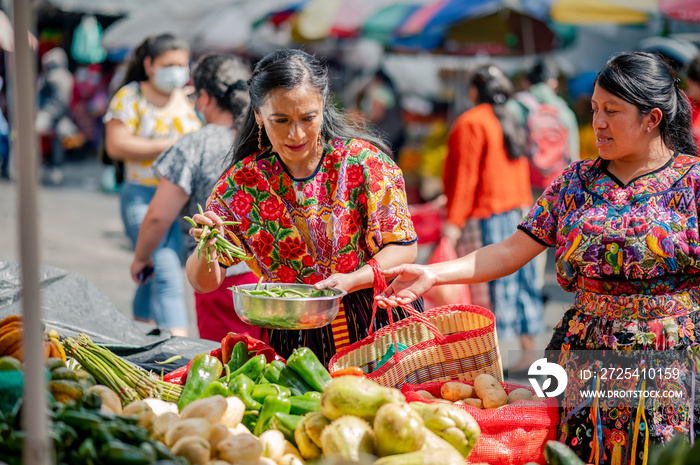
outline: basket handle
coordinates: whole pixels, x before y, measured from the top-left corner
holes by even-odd
[[[403,303],[400,307],[423,324],[427,329],[433,333],[437,341],[442,342],[445,337],[433,323],[423,314],[414,309],[412,305]],[[386,289],[388,286],[378,263],[373,258],[367,262],[372,267],[374,278],[374,291],[373,296],[375,297]],[[393,327],[393,312],[389,309],[387,309],[388,316],[392,331],[395,348],[395,354],[398,358],[399,353],[396,338],[395,331]],[[368,331],[368,335],[372,335],[374,331],[373,327],[378,307],[377,301],[373,299],[373,309],[372,316]]]

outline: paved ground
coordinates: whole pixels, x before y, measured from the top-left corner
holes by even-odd
[[[119,212],[119,200],[117,195],[104,193],[100,188],[100,177],[104,167],[93,158],[73,159],[65,164],[65,182],[59,187],[40,186],[40,215],[39,222],[41,242],[39,246],[41,263],[66,269],[84,275],[104,293],[126,315],[131,315],[131,300],[136,286],[130,278],[129,271],[132,255],[130,243],[124,234]],[[17,198],[17,186],[15,182],[2,179],[0,183],[0,238],[0,259],[19,260],[19,253],[17,212],[22,200]],[[545,310],[546,332],[536,339],[538,348],[544,349],[551,335],[551,329],[574,299],[572,295],[564,292],[557,286],[553,268],[553,251],[549,250],[545,292],[549,297]],[[504,367],[520,358],[518,340],[500,340]],[[191,292],[187,292],[187,303],[190,315],[190,336],[197,336],[194,312],[194,300]]]

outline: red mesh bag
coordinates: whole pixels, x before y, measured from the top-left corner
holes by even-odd
[[[542,401],[521,401],[494,409],[480,409],[467,405],[454,405],[470,413],[480,426],[481,433],[476,445],[467,459],[467,463],[487,463],[493,465],[521,465],[529,462],[546,463],[543,452],[546,441],[555,440],[559,421],[558,403],[556,398],[548,398]],[[404,384],[401,389],[408,402],[417,402],[434,403],[437,401],[427,400],[415,391],[424,390],[439,398],[442,385],[446,382],[435,382],[422,384]],[[518,388],[525,388],[534,394],[534,390],[527,386],[506,382],[502,383],[507,393]],[[473,381],[458,381],[473,386]]]

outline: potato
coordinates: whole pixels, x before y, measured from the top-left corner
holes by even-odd
[[[523,388],[517,388],[509,393],[507,399],[507,403],[510,404],[515,402],[519,400],[529,400],[533,397],[533,393],[527,389]]]
[[[477,398],[469,398],[467,399],[463,399],[461,402],[466,405],[470,405],[477,408],[482,409],[484,408],[483,402],[481,399]]]
[[[508,396],[505,391],[502,385],[496,378],[489,374],[479,374],[474,381],[474,388],[477,395],[483,402],[484,408],[496,408],[506,404]]]
[[[446,382],[441,388],[441,397],[446,400],[455,401],[473,397],[474,389],[472,386],[459,382]]]
[[[419,390],[415,392],[420,395],[425,399],[431,400],[436,398],[429,392],[424,390]]]

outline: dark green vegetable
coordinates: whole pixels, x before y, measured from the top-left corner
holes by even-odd
[[[312,389],[300,376],[281,361],[275,360],[266,365],[262,375],[272,383],[275,383],[287,387],[292,391],[293,395],[300,395],[304,394]]]
[[[291,409],[290,413],[297,415],[303,415],[310,412],[320,412],[320,407],[321,403],[320,399],[316,399],[311,397],[303,396],[290,396],[291,405]]]
[[[231,395],[230,391],[223,381],[217,380],[209,385],[205,390],[199,397],[199,399],[209,397],[216,395],[222,395],[223,397],[227,397]]]
[[[101,448],[99,455],[102,463],[121,465],[148,465],[153,461],[150,453],[139,447],[126,444],[118,441],[114,441]]]
[[[244,374],[239,374],[230,381],[228,387],[230,394],[239,397],[246,407],[246,410],[260,410],[263,406],[252,398],[252,394],[255,384],[249,377]]]
[[[206,389],[211,384],[219,378],[223,369],[221,362],[215,357],[205,353],[196,356],[193,360],[189,370],[186,383],[178,402],[178,407],[180,411],[187,405],[198,398]]]
[[[86,463],[98,463],[98,457],[97,450],[95,446],[94,441],[90,438],[86,438],[80,445],[78,449],[78,454],[82,460]]]
[[[252,398],[256,401],[262,404],[264,402],[265,398],[271,395],[281,395],[285,397],[289,397],[292,394],[289,388],[268,382],[267,384],[256,384],[253,389],[252,394]]]
[[[268,429],[270,428],[270,421],[277,412],[289,414],[291,409],[291,402],[288,397],[278,396],[270,396],[266,398],[261,410],[259,416],[254,432],[255,435],[258,436]]]
[[[320,392],[316,391],[309,391],[302,395],[305,397],[308,397],[321,400],[322,395]]]
[[[319,360],[312,350],[307,347],[304,347],[294,350],[292,354],[287,361],[287,366],[299,374],[304,381],[315,390],[321,392],[324,388],[332,379],[328,371]]]
[[[248,357],[247,344],[239,340],[235,345],[232,350],[230,359],[227,364],[232,374],[236,372],[240,368],[248,361]]]
[[[77,429],[87,431],[91,431],[103,423],[103,419],[99,416],[89,412],[74,410],[64,410],[58,417],[59,420]]]

